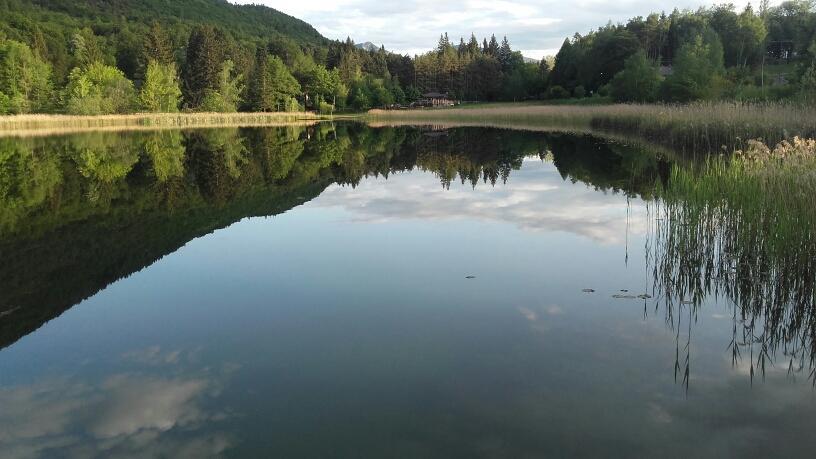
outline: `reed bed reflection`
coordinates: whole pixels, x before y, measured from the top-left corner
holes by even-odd
[[[698,170],[674,167],[667,185],[660,187],[659,198],[651,207],[654,224],[649,243],[649,255],[655,290],[666,307],[667,321],[678,328],[683,308],[689,308],[689,325],[707,298],[723,299],[733,306],[733,337],[729,347],[735,366],[747,353],[752,378],[757,370],[763,375],[768,365],[783,359],[791,374],[805,372],[816,384],[816,318],[816,208],[813,204],[816,193],[816,141],[796,138],[770,149],[763,142],[751,141],[745,151],[738,151],[733,157],[717,156],[709,158]]]

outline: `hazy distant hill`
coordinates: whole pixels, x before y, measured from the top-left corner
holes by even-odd
[[[368,51],[376,51],[380,49],[381,47],[374,44],[375,43],[369,42],[363,42],[365,43],[360,43],[356,44],[356,47],[363,50]]]

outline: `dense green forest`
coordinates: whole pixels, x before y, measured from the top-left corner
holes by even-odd
[[[633,18],[625,24],[609,24],[587,34],[567,39],[556,56],[531,64],[504,39],[470,37],[456,42],[443,33],[435,49],[421,56],[404,56],[381,49],[361,50],[352,40],[334,41],[326,39],[306,23],[264,6],[236,6],[223,0],[0,0],[0,114],[40,113],[103,114],[189,110],[226,112],[237,111],[360,110],[416,101],[424,92],[444,92],[459,100],[484,101],[599,97],[619,101],[763,100],[789,98],[813,100],[816,89],[816,3],[812,0],[792,0],[771,8],[764,4],[756,12],[750,6],[739,12],[732,4]]]

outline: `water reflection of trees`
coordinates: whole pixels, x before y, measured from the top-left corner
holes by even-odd
[[[646,195],[661,166],[654,157],[635,166],[628,150],[588,137],[558,136],[493,129],[468,128],[437,131],[420,128],[377,129],[355,124],[321,125],[263,129],[227,129],[122,133],[99,133],[40,139],[0,139],[0,255],[4,261],[0,266],[0,314],[0,345],[7,345],[112,282],[149,265],[193,239],[246,217],[279,214],[315,197],[332,183],[355,186],[367,177],[387,176],[416,168],[436,174],[445,188],[457,179],[473,185],[503,183],[528,155],[554,160],[565,180],[582,181],[601,190],[617,190]],[[586,163],[598,161],[601,168]]]

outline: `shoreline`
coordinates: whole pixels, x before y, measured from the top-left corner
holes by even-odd
[[[117,115],[82,116],[68,115],[50,115],[40,114],[0,116],[0,137],[33,137],[76,133],[105,131],[109,132],[172,129],[232,127],[253,126],[285,126],[311,124],[327,119],[311,112],[271,112],[261,113],[144,113]]]
[[[370,110],[365,117],[366,122],[377,124],[414,124],[437,125],[463,124],[513,128],[522,126],[527,129],[534,127],[589,131],[641,140],[691,154],[734,151],[743,148],[748,140],[761,139],[771,146],[794,137],[816,138],[816,108],[792,104],[742,104],[731,102],[719,102],[682,105],[644,104],[623,104],[588,106],[486,104],[480,107],[400,111]]]

